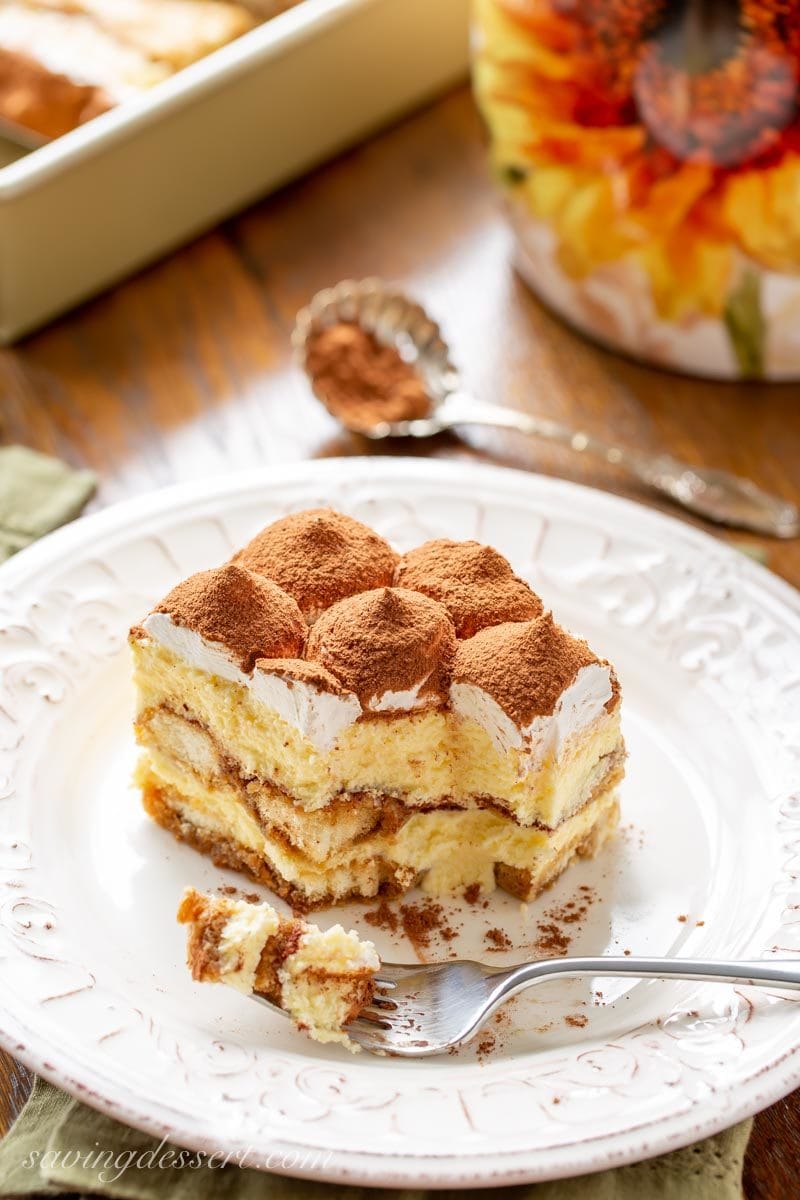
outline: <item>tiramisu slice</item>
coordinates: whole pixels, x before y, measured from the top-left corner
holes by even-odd
[[[254,27],[257,20],[243,6],[233,0],[27,0],[32,7],[64,13],[69,17],[80,14],[118,41],[133,47],[149,59],[162,62],[176,70],[208,54]]]
[[[299,0],[160,0],[4,0],[0,5],[0,119],[43,139],[56,138],[117,105],[144,92],[182,68],[220,48]]]
[[[170,71],[165,64],[152,60],[138,48],[120,40],[82,15],[35,8],[23,3],[0,4],[0,117],[45,138],[54,138],[89,120],[129,97],[143,92],[169,75]]]
[[[473,542],[431,541],[401,559],[373,530],[337,512],[317,510],[292,515],[270,526],[226,565],[194,576],[174,589],[131,633],[138,697],[136,729],[144,754],[138,773],[147,810],[160,824],[225,865],[242,868],[302,909],[379,893],[398,894],[418,882],[430,894],[454,893],[477,884],[486,892],[498,885],[527,901],[557,876],[575,855],[593,855],[615,828],[625,754],[620,728],[620,691],[612,668],[559,626],[540,600],[497,551]]]
[[[204,894],[189,888],[184,895],[178,913],[178,921],[189,926],[187,961],[195,981],[225,983],[244,993],[260,995],[287,1011],[298,1027],[319,1042],[339,1042],[355,1052],[360,1048],[347,1036],[346,1027],[373,998],[375,975],[381,965],[373,945],[338,925],[324,931],[297,918],[283,917],[267,904],[222,895]]]

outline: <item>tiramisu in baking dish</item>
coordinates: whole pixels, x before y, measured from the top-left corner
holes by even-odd
[[[298,1027],[320,1042],[339,1042],[354,1050],[359,1049],[347,1036],[345,1028],[371,1000],[374,992],[374,977],[380,965],[374,946],[338,925],[324,931],[297,918],[280,916],[270,905],[225,895],[203,894],[189,888],[184,895],[178,913],[178,921],[189,926],[187,960],[195,981],[226,983],[247,995],[258,994],[286,1011]]]
[[[400,558],[384,539],[360,522],[330,510],[311,510],[289,516],[267,527],[225,565],[194,575],[173,589],[131,633],[137,691],[136,733],[144,752],[138,771],[146,809],[157,822],[222,865],[243,869],[301,910],[349,898],[398,894],[416,884],[435,896],[498,886],[526,901],[533,898],[579,856],[594,855],[616,827],[625,753],[620,728],[620,693],[613,668],[556,623],[539,598],[495,549],[473,542],[431,541]]]
[[[0,118],[43,138],[55,138],[149,87],[236,38],[300,0],[29,0],[0,3]]]

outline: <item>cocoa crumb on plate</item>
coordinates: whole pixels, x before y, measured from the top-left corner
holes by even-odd
[[[443,905],[430,898],[426,898],[413,903],[402,904],[399,909],[400,920],[405,934],[416,950],[429,948],[433,937],[437,936],[446,941],[454,940],[458,932],[449,924]]]
[[[556,957],[565,955],[569,948],[572,939],[559,925],[551,921],[537,922],[538,935],[535,944],[536,952],[543,956],[552,956]]]
[[[569,1026],[576,1028],[582,1028],[586,1026],[588,1022],[588,1017],[584,1014],[567,1014],[564,1018],[565,1023]]]
[[[373,927],[395,932],[399,929],[399,914],[387,901],[382,900],[375,909],[369,910],[364,913],[364,920]]]
[[[483,1034],[476,1048],[479,1059],[484,1058],[493,1052],[497,1046],[497,1039],[494,1033],[490,1031]]]
[[[504,931],[496,927],[487,930],[484,936],[485,940],[489,944],[487,948],[491,951],[501,951],[510,949],[512,946],[512,941]]]

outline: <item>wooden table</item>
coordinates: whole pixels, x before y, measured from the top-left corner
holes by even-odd
[[[12,350],[0,351],[0,436],[93,468],[101,478],[97,506],[176,481],[255,464],[376,452],[374,447],[343,433],[315,402],[290,361],[289,338],[295,312],[314,291],[341,278],[380,274],[408,287],[440,317],[470,384],[483,397],[569,421],[649,451],[664,450],[694,462],[719,464],[800,501],[800,389],[797,385],[711,384],[652,371],[590,346],[542,309],[510,270],[509,237],[485,172],[481,131],[467,91],[460,91],[274,197]],[[623,474],[558,448],[502,432],[475,431],[460,441],[444,436],[421,451],[435,456],[490,459],[568,478],[654,502]],[[800,1092],[757,1118],[746,1170],[748,1200],[778,1200],[795,1195],[796,1149],[800,1133]],[[0,1055],[0,1134],[27,1095],[31,1078],[23,1068]],[[800,542],[776,543],[734,534],[719,536],[762,548],[773,570],[800,586]]]

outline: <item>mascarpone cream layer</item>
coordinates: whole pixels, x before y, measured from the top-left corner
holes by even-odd
[[[553,827],[581,801],[586,781],[600,759],[621,747],[618,705],[564,747],[561,759],[549,758],[535,766],[523,749],[501,752],[482,725],[437,708],[394,717],[390,728],[383,720],[362,720],[343,730],[331,751],[322,753],[274,710],[256,702],[251,693],[234,683],[187,665],[184,660],[148,638],[133,644],[138,701],[137,738],[144,747],[190,765],[205,780],[233,775],[250,783],[251,802],[258,806],[264,789],[265,816],[276,811],[268,796],[275,787],[297,808],[298,815],[316,812],[349,795],[371,793],[380,801],[394,796],[406,807],[439,803],[468,805],[474,797],[490,796],[505,804],[523,825],[538,821]]]
[[[169,614],[153,613],[143,620],[143,628],[150,637],[193,668],[238,684],[247,690],[255,702],[276,713],[322,753],[332,749],[342,731],[357,721],[362,711],[360,703],[354,694],[333,694],[305,681],[290,679],[257,666],[250,676],[243,672],[223,644],[210,642],[192,630],[174,623]]]
[[[246,994],[252,993],[261,956],[267,941],[278,932],[280,921],[278,914],[267,905],[255,905],[242,901],[230,901],[225,904],[231,913],[221,931],[218,946],[218,956],[221,981]]]
[[[358,982],[353,976],[373,975],[380,969],[380,961],[372,942],[362,941],[354,931],[346,932],[340,924],[324,931],[311,924],[303,935],[297,950],[287,958],[279,971],[279,981],[281,985],[281,1004],[301,1028],[308,1029],[315,1040],[322,1042],[336,1042],[355,1052],[360,1048],[348,1038],[344,1028],[356,1005],[360,1007],[354,988]],[[324,978],[320,978],[319,971],[325,972]]]
[[[612,694],[611,668],[597,662],[581,668],[573,681],[562,694],[552,715],[538,716],[527,726],[521,727],[513,721],[490,694],[475,684],[456,682],[450,688],[450,700],[452,711],[465,720],[474,722],[485,730],[501,753],[507,753],[511,750],[525,750],[534,763],[549,757],[559,759],[570,740],[600,719]]]
[[[142,623],[148,636],[193,668],[244,687],[256,703],[277,714],[323,754],[333,750],[342,733],[358,721],[364,711],[357,697],[351,693],[335,694],[309,682],[287,678],[260,665],[249,675],[242,671],[223,644],[208,641],[192,630],[176,624],[168,613],[152,613]],[[563,693],[552,715],[540,716],[524,728],[515,723],[488,692],[473,684],[455,682],[450,689],[450,710],[458,717],[479,726],[487,733],[499,752],[521,751],[530,769],[549,758],[560,759],[573,738],[600,720],[613,691],[610,667],[597,663],[581,668],[572,684]],[[420,694],[426,680],[403,692],[388,691],[369,702],[368,711],[401,714],[430,706],[430,698]]]
[[[603,769],[598,767],[581,807],[554,830],[520,826],[494,810],[478,808],[415,813],[393,834],[380,831],[359,840],[320,862],[262,828],[234,789],[224,784],[204,785],[190,772],[154,755],[140,766],[142,782],[148,773],[171,790],[170,802],[182,818],[222,840],[232,841],[265,860],[280,877],[301,890],[312,902],[355,894],[376,896],[388,863],[403,886],[410,886],[422,874],[422,889],[432,895],[447,896],[477,882],[486,893],[494,889],[494,864],[498,863],[544,876],[566,846],[586,836],[615,800],[615,772],[605,788],[601,787]],[[588,799],[595,787],[599,790],[594,799]]]

